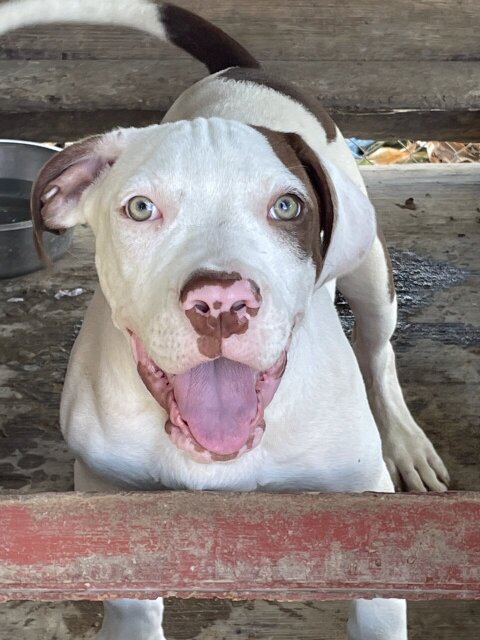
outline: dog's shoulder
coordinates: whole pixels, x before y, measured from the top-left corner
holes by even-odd
[[[324,129],[327,142],[332,142],[336,139],[337,133],[336,125],[330,116],[317,100],[301,91],[294,85],[273,77],[260,68],[249,68],[233,67],[218,74],[218,77],[228,81],[238,82],[247,84],[251,90],[262,88],[271,90],[301,106],[315,117]]]
[[[317,100],[304,94],[293,85],[270,76],[261,69],[232,67],[204,78],[187,89],[175,102],[165,116],[164,122],[171,122],[198,117],[217,117],[239,121],[252,126],[268,128],[277,131],[298,133],[306,139],[310,138],[323,148],[331,146],[336,148],[343,140],[341,134],[330,116]]]

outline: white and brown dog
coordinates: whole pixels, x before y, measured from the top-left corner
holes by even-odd
[[[0,7],[0,33],[26,25],[58,21],[124,25],[140,29],[177,45],[205,63],[212,74],[184,92],[157,126],[116,130],[75,143],[46,163],[33,189],[32,210],[38,235],[87,222],[96,236],[96,263],[100,285],[90,306],[70,360],[61,406],[62,431],[75,457],[75,488],[81,490],[150,489],[163,488],[238,490],[392,491],[401,478],[407,488],[444,490],[449,477],[434,448],[408,412],[398,382],[390,339],[396,325],[396,301],[389,260],[362,178],[340,131],[317,103],[262,73],[256,60],[231,38],[201,18],[172,5],[142,0],[17,0]],[[161,640],[162,600],[150,601],[117,600],[106,604],[101,640]],[[350,640],[401,640],[406,638],[406,608],[403,600],[355,600],[347,627]],[[335,282],[355,312],[353,351],[342,330],[333,302]]]

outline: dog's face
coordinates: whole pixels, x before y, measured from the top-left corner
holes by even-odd
[[[32,203],[35,222],[54,230],[86,220],[96,235],[96,264],[103,292],[111,308],[113,322],[131,342],[132,354],[144,384],[169,415],[165,428],[176,445],[201,461],[233,459],[258,444],[265,428],[263,413],[278,387],[286,365],[290,336],[308,307],[319,277],[326,270],[331,278],[345,270],[342,251],[334,251],[349,214],[341,211],[345,184],[333,188],[332,176],[297,135],[271,132],[220,119],[200,119],[138,129],[122,130],[80,142],[54,157],[41,172],[34,189]],[[356,189],[352,215],[359,217],[349,252],[352,267],[369,248],[375,231],[369,201],[350,183],[346,190]]]

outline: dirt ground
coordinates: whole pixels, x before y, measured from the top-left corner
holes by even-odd
[[[480,166],[421,166],[364,169],[364,174],[393,256],[400,309],[399,326],[395,340],[400,375],[409,405],[443,457],[452,476],[452,489],[480,490],[480,398],[477,390],[480,377],[480,255],[478,242],[480,229]],[[51,270],[0,282],[0,490],[35,491],[64,491],[72,489],[72,460],[58,429],[59,396],[70,350],[96,282],[91,235],[86,228],[78,228],[70,253]],[[337,640],[344,638],[348,603],[286,603],[177,600],[168,602],[165,625],[168,640],[258,639]],[[92,640],[101,620],[100,603],[43,603],[13,602],[0,605],[0,640]],[[409,605],[410,640],[473,640],[479,637],[480,602],[424,602]],[[59,290],[82,289],[76,297],[56,296]],[[340,300],[339,309],[349,327],[349,312]],[[404,204],[408,198],[414,198],[414,206]]]

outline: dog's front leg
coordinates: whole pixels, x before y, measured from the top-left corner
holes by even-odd
[[[391,271],[390,259],[380,231],[369,254],[358,269],[338,280],[338,287],[349,303],[355,316],[355,326],[353,336],[353,347],[365,381],[370,406],[381,435],[384,458],[396,487],[419,491],[432,490],[441,491],[446,490],[449,479],[447,470],[428,438],[412,417],[404,399],[397,375],[394,352],[390,340],[396,327],[397,317],[397,303]]]
[[[142,600],[120,599],[104,602],[104,618],[101,630],[97,636],[97,640],[166,640],[162,630],[163,606],[163,599],[159,598],[155,600]]]
[[[398,599],[382,599],[376,598],[371,600],[356,600],[352,602],[347,627],[347,634],[348,640],[407,640],[406,615],[406,601]]]
[[[118,599],[104,602],[104,617],[102,627],[96,640],[166,640],[162,630],[163,608],[163,598],[152,600]],[[99,478],[89,471],[86,466],[77,460],[74,467],[74,482],[76,491],[117,492],[119,489]]]
[[[352,602],[349,614],[347,628],[347,640],[407,640],[407,604],[405,600],[392,598],[390,599],[374,598],[370,600],[359,599]],[[382,465],[384,469],[379,478],[370,483],[369,490],[384,493],[394,492],[393,484],[384,465]]]

